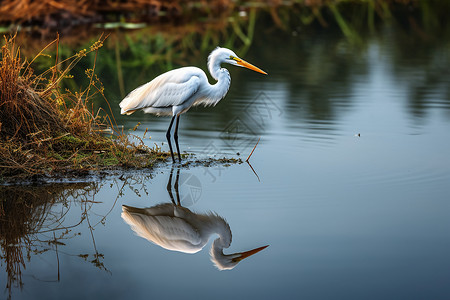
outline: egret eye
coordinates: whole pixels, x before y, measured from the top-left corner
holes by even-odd
[[[235,57],[231,55],[230,55],[229,59],[231,60],[235,60]]]

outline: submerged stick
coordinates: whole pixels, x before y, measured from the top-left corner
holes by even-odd
[[[248,165],[249,165],[251,169],[256,176],[259,182],[260,182],[260,179],[258,175],[248,160],[246,161]]]
[[[248,162],[254,151],[260,140],[260,138],[259,138],[256,144],[246,160],[246,162]]]

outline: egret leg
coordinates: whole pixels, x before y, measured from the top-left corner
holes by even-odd
[[[169,145],[171,155],[173,162],[174,163],[175,163],[175,159],[173,153],[173,151],[170,139],[170,134],[171,128],[175,119],[176,116],[173,116],[169,125],[169,127],[166,133],[166,137]]]
[[[174,138],[176,146],[178,156],[180,164],[181,162],[181,157],[179,148],[178,139],[178,128],[180,115],[178,115],[176,119],[175,129],[174,134]]]
[[[179,191],[179,182],[180,170],[180,166],[178,166],[177,171],[176,177],[175,184],[174,186],[177,200],[177,203],[180,207],[181,205]]]
[[[176,205],[176,201],[175,203],[172,191],[172,182],[173,172],[174,168],[172,164],[172,167],[170,173],[169,179],[167,185],[167,190],[173,204]]]

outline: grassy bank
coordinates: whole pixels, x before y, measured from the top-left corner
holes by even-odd
[[[135,168],[150,167],[156,162],[167,158],[167,153],[160,152],[158,148],[152,149],[141,143],[130,143],[129,136],[118,130],[111,113],[103,110],[93,111],[93,100],[97,97],[103,98],[107,102],[102,84],[95,74],[95,61],[104,41],[103,36],[88,49],[84,49],[63,61],[58,61],[57,55],[53,66],[40,74],[34,74],[32,63],[38,57],[44,55],[42,50],[31,62],[23,59],[20,54],[20,47],[16,45],[14,37],[4,37],[4,44],[1,50],[0,73],[0,182],[18,178],[36,178],[42,176],[53,176],[63,174],[71,174],[80,175],[89,171],[106,169],[116,167],[131,167]],[[90,84],[83,90],[73,91],[61,89],[61,81],[70,78],[70,71],[77,62],[89,55],[94,55],[92,68],[85,70]],[[55,47],[58,53],[59,38],[45,48]]]

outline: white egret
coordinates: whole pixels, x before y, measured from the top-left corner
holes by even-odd
[[[122,218],[133,230],[136,234],[161,247],[168,250],[186,253],[197,253],[206,245],[211,235],[218,234],[218,238],[213,241],[210,252],[211,259],[215,266],[220,270],[228,270],[232,269],[242,260],[266,248],[267,246],[260,247],[252,250],[228,255],[223,253],[223,249],[230,246],[232,239],[232,235],[229,224],[220,216],[214,213],[210,213],[204,214],[194,213],[188,209],[171,203],[166,203],[147,208],[139,208],[122,205]]]
[[[162,74],[155,78],[151,81],[137,88],[131,92],[120,102],[121,114],[130,114],[141,109],[146,113],[151,113],[160,116],[172,116],[166,135],[170,150],[173,162],[175,162],[170,137],[170,132],[174,121],[176,118],[174,134],[174,138],[179,159],[181,162],[181,157],[178,142],[178,128],[180,115],[190,109],[190,107],[199,105],[214,106],[226,95],[230,86],[231,80],[230,74],[227,69],[221,67],[222,62],[241,67],[244,67],[263,74],[267,73],[253,65],[241,59],[230,49],[219,47],[212,51],[208,58],[208,68],[210,73],[217,82],[211,86],[204,71],[196,67],[185,67],[172,70]]]
[[[174,185],[177,202],[175,202],[172,191],[172,181],[173,169],[172,167],[167,186],[167,189],[172,203],[159,204],[155,206],[147,208],[139,208],[123,205],[122,208],[122,218],[133,230],[136,234],[161,247],[173,251],[177,251],[185,253],[195,253],[201,250],[207,243],[210,236],[216,234],[219,236],[212,244],[210,252],[211,259],[215,266],[220,270],[228,270],[232,269],[242,260],[266,248],[267,246],[260,247],[249,251],[231,254],[228,255],[223,253],[223,249],[228,248],[232,240],[232,235],[230,227],[224,218],[212,212],[205,214],[195,213],[181,206],[179,192],[179,167],[177,170],[176,180]]]

